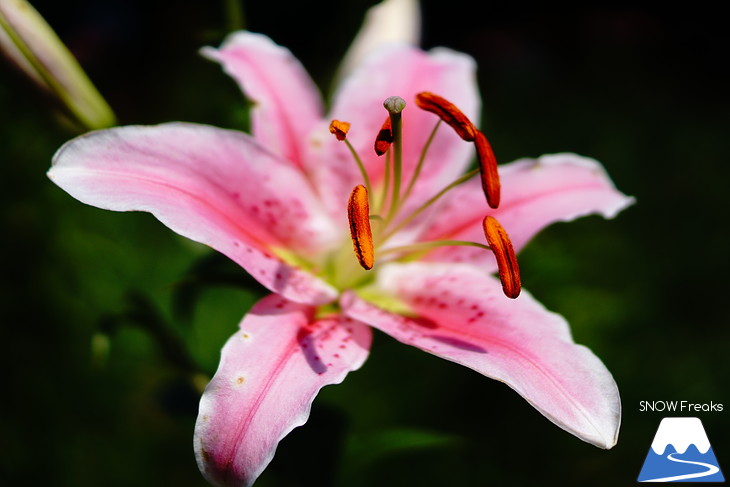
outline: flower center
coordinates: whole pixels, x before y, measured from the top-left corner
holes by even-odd
[[[512,245],[506,232],[494,217],[485,216],[482,226],[487,243],[455,240],[421,241],[403,245],[393,245],[391,239],[451,190],[479,174],[487,204],[496,210],[500,200],[500,185],[496,159],[486,136],[472,124],[466,115],[448,100],[429,92],[422,92],[415,96],[416,106],[438,116],[438,120],[422,150],[417,164],[406,185],[403,180],[402,129],[402,113],[406,106],[406,101],[396,95],[388,98],[383,102],[388,115],[375,139],[374,150],[378,156],[384,156],[383,184],[374,192],[370,176],[357,152],[347,139],[350,123],[334,120],[330,126],[330,132],[346,144],[359,168],[363,182],[354,188],[349,199],[347,210],[351,238],[356,259],[362,269],[369,270],[376,266],[376,259],[387,261],[409,260],[427,253],[436,247],[453,246],[471,246],[495,253],[500,278],[505,295],[513,299],[519,295],[521,287],[519,269]],[[444,122],[465,141],[474,143],[479,167],[457,178],[419,206],[404,215],[400,215],[419,177],[430,146],[439,128]],[[369,279],[369,275],[355,271],[346,262],[335,262],[336,285],[342,289],[356,287]]]

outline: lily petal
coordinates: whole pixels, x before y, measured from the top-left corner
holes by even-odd
[[[305,258],[320,252],[336,239],[332,225],[319,206],[302,174],[263,149],[245,134],[196,124],[172,123],[155,126],[131,126],[90,133],[68,142],[56,154],[48,175],[55,183],[82,202],[105,209],[120,211],[149,211],[176,233],[210,246],[234,260],[266,287],[294,301],[317,304],[331,301],[337,294],[333,288],[310,274],[275,257],[277,250],[284,249]]]
[[[308,418],[312,401],[322,387],[341,382],[349,372],[359,368],[367,357],[371,341],[371,331],[367,326],[344,317],[313,318],[314,308],[293,303],[273,294],[258,302],[240,324],[241,330],[231,337],[223,348],[221,362],[215,376],[207,387],[201,400],[194,440],[197,462],[206,479],[216,486],[250,486],[271,460],[279,441],[293,429],[305,423]]]
[[[404,45],[389,45],[375,52],[345,80],[336,94],[329,118],[351,123],[348,139],[360,156],[375,187],[383,180],[385,156],[378,157],[373,150],[373,144],[387,114],[383,106],[384,100],[391,96],[400,96],[408,103],[403,113],[403,169],[404,181],[408,181],[418,162],[422,149],[439,118],[416,107],[415,94],[424,91],[431,91],[446,97],[475,121],[480,105],[475,76],[476,65],[471,57],[443,48],[434,49],[427,53],[413,47]],[[341,213],[352,187],[362,182],[360,173],[347,148],[330,135],[326,125],[317,130],[308,159],[308,172],[312,174],[318,186],[329,188],[322,198],[333,213]],[[448,128],[441,127],[432,143],[418,181],[409,200],[410,205],[415,205],[431,196],[463,172],[474,152],[473,145],[463,141]]]
[[[385,0],[367,10],[364,23],[344,57],[335,79],[341,79],[349,75],[353,69],[363,62],[368,56],[379,48],[391,43],[399,43],[417,46],[420,40],[421,20],[420,8],[418,0]]]
[[[274,153],[302,167],[303,146],[308,140],[309,133],[321,119],[323,111],[321,97],[317,88],[304,68],[288,49],[276,44],[264,35],[247,32],[237,32],[228,36],[219,49],[207,47],[200,50],[203,55],[221,64],[226,73],[233,77],[247,97],[253,102],[251,113],[253,134],[258,142]]]
[[[452,239],[482,242],[481,223],[485,215],[491,215],[498,219],[507,231],[517,252],[536,234],[546,226],[559,221],[568,221],[594,213],[600,214],[609,219],[636,201],[617,190],[600,163],[593,159],[568,153],[541,156],[537,159],[522,159],[499,167],[502,190],[502,202],[496,211],[484,205],[484,195],[479,181],[474,179],[453,190],[422,238],[426,240]],[[451,262],[470,262],[491,271],[497,268],[491,253],[471,247],[445,247],[430,253],[424,260]]]
[[[580,438],[601,448],[610,448],[616,443],[620,421],[620,402],[617,387],[610,373],[599,359],[587,348],[573,343],[567,323],[561,316],[548,311],[526,292],[513,301],[503,296],[500,283],[478,270],[466,265],[413,263],[400,265],[392,264],[381,270],[377,280],[381,290],[392,295],[411,311],[404,316],[385,311],[349,292],[341,301],[343,312],[347,315],[381,330],[402,342],[463,365],[492,378],[506,383],[555,424]]]

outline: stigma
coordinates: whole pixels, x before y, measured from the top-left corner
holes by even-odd
[[[504,294],[513,299],[519,296],[521,288],[520,273],[513,247],[506,231],[493,216],[485,216],[481,226],[487,243],[449,240],[421,241],[395,247],[385,245],[390,238],[416,219],[427,209],[452,189],[467,181],[478,174],[488,207],[496,210],[500,202],[500,185],[497,161],[488,139],[459,108],[441,96],[428,92],[421,92],[415,96],[416,106],[437,116],[436,124],[424,147],[409,179],[404,179],[403,168],[402,133],[403,117],[406,101],[396,96],[388,97],[383,104],[388,113],[375,138],[373,149],[378,156],[385,156],[383,176],[378,187],[374,187],[360,157],[347,139],[351,123],[335,120],[330,125],[330,132],[339,140],[347,144],[361,172],[364,184],[358,184],[352,191],[347,204],[347,215],[353,249],[358,263],[365,271],[375,267],[376,250],[381,260],[388,262],[411,259],[414,254],[422,255],[437,247],[466,245],[480,248],[494,253]],[[463,175],[407,214],[400,214],[419,176],[432,140],[442,123],[455,132],[463,141],[474,144],[478,168]],[[375,233],[371,226],[371,220],[375,220]]]

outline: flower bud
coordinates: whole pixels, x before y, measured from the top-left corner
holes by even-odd
[[[95,88],[73,56],[40,14],[26,0],[0,0],[0,50],[28,76],[42,88],[55,96],[63,103],[78,122],[88,129],[97,129],[115,125],[114,115],[108,105]]]

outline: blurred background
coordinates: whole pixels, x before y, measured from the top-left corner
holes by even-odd
[[[728,317],[728,134],[730,130],[726,32],[718,14],[698,5],[654,8],[634,4],[531,9],[515,3],[423,0],[423,47],[447,46],[476,57],[484,110],[482,125],[501,161],[569,150],[601,160],[620,189],[639,202],[610,222],[596,216],[547,228],[521,255],[524,284],[542,303],[568,318],[577,341],[593,348],[613,373],[621,391],[624,413],[620,443],[611,451],[598,450],[555,427],[504,385],[401,344],[378,332],[368,362],[341,385],[325,388],[315,402],[309,423],[286,438],[256,486],[429,486],[628,485],[635,481],[661,418],[672,414],[640,411],[640,401],[677,400],[724,404],[724,411],[692,413],[702,419],[726,478],[730,473],[730,323]],[[4,398],[0,403],[0,484],[16,486],[204,486],[191,447],[199,394],[190,382],[191,374],[215,372],[221,346],[262,290],[229,260],[177,236],[146,214],[104,212],[81,204],[53,185],[45,176],[55,149],[76,134],[60,122],[50,101],[0,57],[0,188],[2,349],[0,363],[5,373]],[[124,125],[184,120],[240,129],[247,127],[246,104],[233,82],[196,52],[202,45],[218,45],[238,21],[227,1],[38,0],[33,3],[72,50]],[[373,0],[241,3],[246,26],[291,49],[327,94],[332,75]]]

